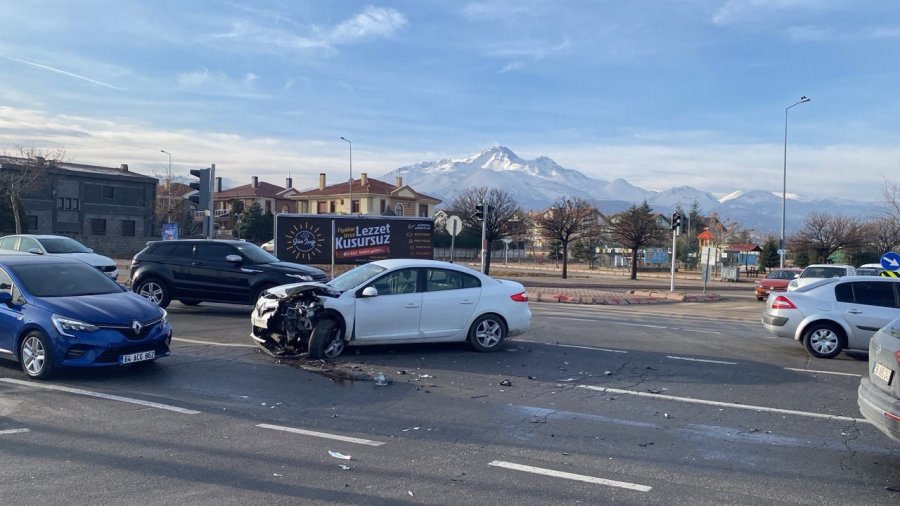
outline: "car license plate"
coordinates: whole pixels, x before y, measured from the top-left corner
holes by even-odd
[[[254,314],[251,317],[252,326],[259,327],[264,329],[268,328],[267,323],[268,323],[269,315],[261,316]]]
[[[880,378],[886,382],[886,383],[890,384],[892,377],[893,371],[889,368],[879,363],[876,363],[873,370],[874,375]]]
[[[121,355],[119,360],[120,364],[126,364],[131,363],[151,360],[155,359],[155,351],[153,350],[125,355]]]

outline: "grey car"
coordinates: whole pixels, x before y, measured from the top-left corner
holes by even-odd
[[[900,317],[879,330],[871,340],[869,347],[868,375],[862,378],[858,391],[858,404],[862,415],[876,427],[893,440],[900,441],[900,379],[897,374],[900,369]]]
[[[789,292],[774,292],[767,299],[762,321],[767,331],[779,337],[787,337],[802,342],[810,354],[819,358],[834,358],[844,349],[868,349],[870,339],[875,333],[900,315],[900,279],[883,277],[859,276],[844,276],[846,277],[822,279]]]

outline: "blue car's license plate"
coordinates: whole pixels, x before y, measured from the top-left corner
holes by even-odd
[[[144,361],[151,360],[155,359],[155,351],[153,350],[125,355],[121,355],[119,361],[120,364],[125,364]]]

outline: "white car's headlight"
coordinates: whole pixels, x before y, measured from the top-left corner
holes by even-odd
[[[73,331],[90,332],[98,330],[97,326],[88,323],[54,314],[51,319],[58,332],[63,335],[74,337],[69,332]]]
[[[311,281],[313,280],[312,276],[304,274],[286,274],[286,276],[304,281]]]

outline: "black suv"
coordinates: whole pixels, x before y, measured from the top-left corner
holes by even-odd
[[[133,258],[131,266],[131,281],[133,291],[161,307],[166,307],[173,298],[187,305],[196,305],[203,301],[242,304],[254,304],[263,290],[275,286],[306,281],[326,282],[328,278],[323,270],[299,264],[283,262],[254,244],[235,240],[175,240],[151,242]]]

